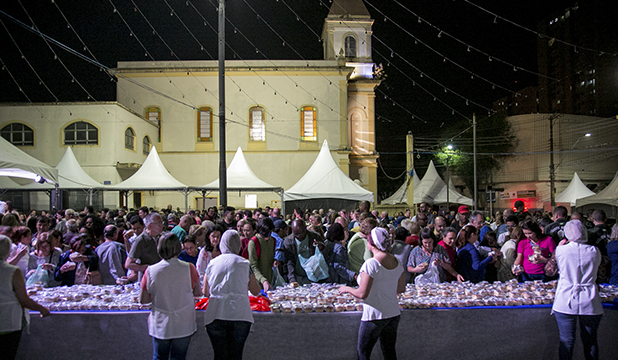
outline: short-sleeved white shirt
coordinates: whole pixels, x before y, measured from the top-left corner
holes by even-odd
[[[242,321],[253,323],[253,319],[248,294],[248,285],[250,277],[250,266],[249,261],[237,255],[231,254],[221,254],[210,261],[205,272],[205,277],[208,282],[210,295],[208,305],[204,315],[205,326],[211,323],[215,320]]]
[[[385,319],[400,315],[400,310],[397,297],[397,288],[399,279],[403,271],[403,267],[399,265],[390,270],[382,266],[380,262],[374,258],[370,258],[364,262],[359,272],[364,272],[373,279],[372,286],[366,299],[364,300],[363,313],[361,321],[367,321]]]

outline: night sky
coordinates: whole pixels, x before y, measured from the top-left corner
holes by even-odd
[[[453,124],[467,123],[476,112],[480,127],[493,102],[513,91],[537,85],[537,36],[523,28],[536,30],[538,22],[571,5],[574,1],[554,0],[531,1],[447,0],[405,1],[370,0],[365,3],[374,20],[373,61],[382,65],[388,76],[378,88],[376,99],[376,119],[377,146],[383,170],[378,171],[379,193],[387,195],[401,185],[403,178],[390,181],[388,177],[399,177],[405,170],[405,136],[410,130],[416,137],[445,138],[454,135],[447,131]],[[4,66],[0,74],[0,102],[115,101],[115,82],[101,69],[52,44],[53,53],[42,38],[9,19],[8,14],[29,26],[33,24],[44,34],[108,67],[115,67],[117,61],[166,60],[211,60],[217,57],[217,1],[141,0],[76,1],[2,0],[1,4],[0,57]],[[321,59],[323,55],[319,36],[331,4],[329,0],[227,0],[227,59]],[[422,155],[415,165],[421,178],[431,157]]]

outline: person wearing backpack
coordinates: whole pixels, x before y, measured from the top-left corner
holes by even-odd
[[[275,258],[275,252],[276,240],[270,235],[275,228],[272,219],[268,217],[264,217],[258,221],[256,228],[255,236],[251,237],[247,245],[248,257],[249,262],[257,280],[263,290],[268,292],[272,287],[270,282],[273,277],[273,266]]]

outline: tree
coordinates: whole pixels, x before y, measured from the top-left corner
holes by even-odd
[[[511,125],[506,115],[498,112],[488,117],[477,121],[477,182],[480,189],[492,183],[493,174],[500,169],[505,160],[512,155],[508,154],[513,151],[517,143],[517,138],[511,131]],[[448,151],[444,143],[438,148],[442,149],[434,155],[437,162],[446,166],[448,158],[451,176],[457,175],[473,193],[474,185],[473,129],[467,124],[457,124],[444,131],[442,135],[456,133],[461,135],[451,139],[447,144],[452,144],[455,150]]]

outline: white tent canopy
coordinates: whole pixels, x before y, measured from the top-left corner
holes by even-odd
[[[162,163],[154,146],[153,146],[147,158],[138,171],[126,180],[118,184],[104,187],[107,190],[178,190],[186,189],[188,187],[176,179],[171,175]]]
[[[359,201],[374,201],[374,197],[373,193],[363,188],[348,177],[339,167],[331,156],[327,141],[325,140],[319,153],[315,161],[309,169],[297,183],[284,193],[284,201],[292,201],[325,198],[341,199]]]
[[[407,202],[407,191],[409,183],[407,178],[401,186],[400,186],[398,190],[389,197],[383,200],[380,204],[387,205],[393,205],[402,204]],[[415,190],[420,182],[420,180],[415,170],[413,170],[413,186]]]
[[[76,189],[92,189],[103,188],[103,185],[96,181],[85,172],[80,165],[75,157],[71,147],[68,147],[63,157],[55,168],[58,172],[58,187],[65,190]],[[50,184],[43,184],[33,183],[22,187],[25,190],[50,190],[54,189],[54,186]]]
[[[453,184],[451,179],[449,183],[448,203],[453,204],[459,204],[464,205],[473,206],[473,200],[459,193]],[[445,185],[434,199],[434,204],[438,204],[447,203],[447,188]]]
[[[9,177],[4,176],[0,176],[0,190],[9,190],[20,189],[24,186],[22,186],[9,178]]]
[[[436,198],[442,189],[442,188],[446,186],[445,182],[441,179],[432,160],[429,165],[429,166],[425,174],[417,186],[414,187],[414,203],[417,204],[424,202],[432,204],[434,203]]]
[[[27,154],[10,143],[5,139],[0,136],[0,176],[7,176],[34,179],[38,176],[37,175],[54,182],[58,182],[58,171],[50,166],[42,162]]]
[[[597,194],[592,196],[587,197],[576,201],[576,206],[579,207],[590,204],[605,204],[613,206],[618,206],[618,171],[612,181],[608,186]]]
[[[556,196],[555,201],[558,203],[570,203],[571,206],[575,206],[578,199],[580,199],[594,195],[596,194],[586,187],[581,180],[576,172],[575,172],[571,181],[565,190]]]
[[[282,189],[280,188],[267,183],[258,178],[253,172],[249,166],[244,156],[242,149],[239,146],[235,155],[227,169],[227,190],[266,191]],[[219,190],[219,179],[217,179],[212,182],[196,189],[209,190]]]

